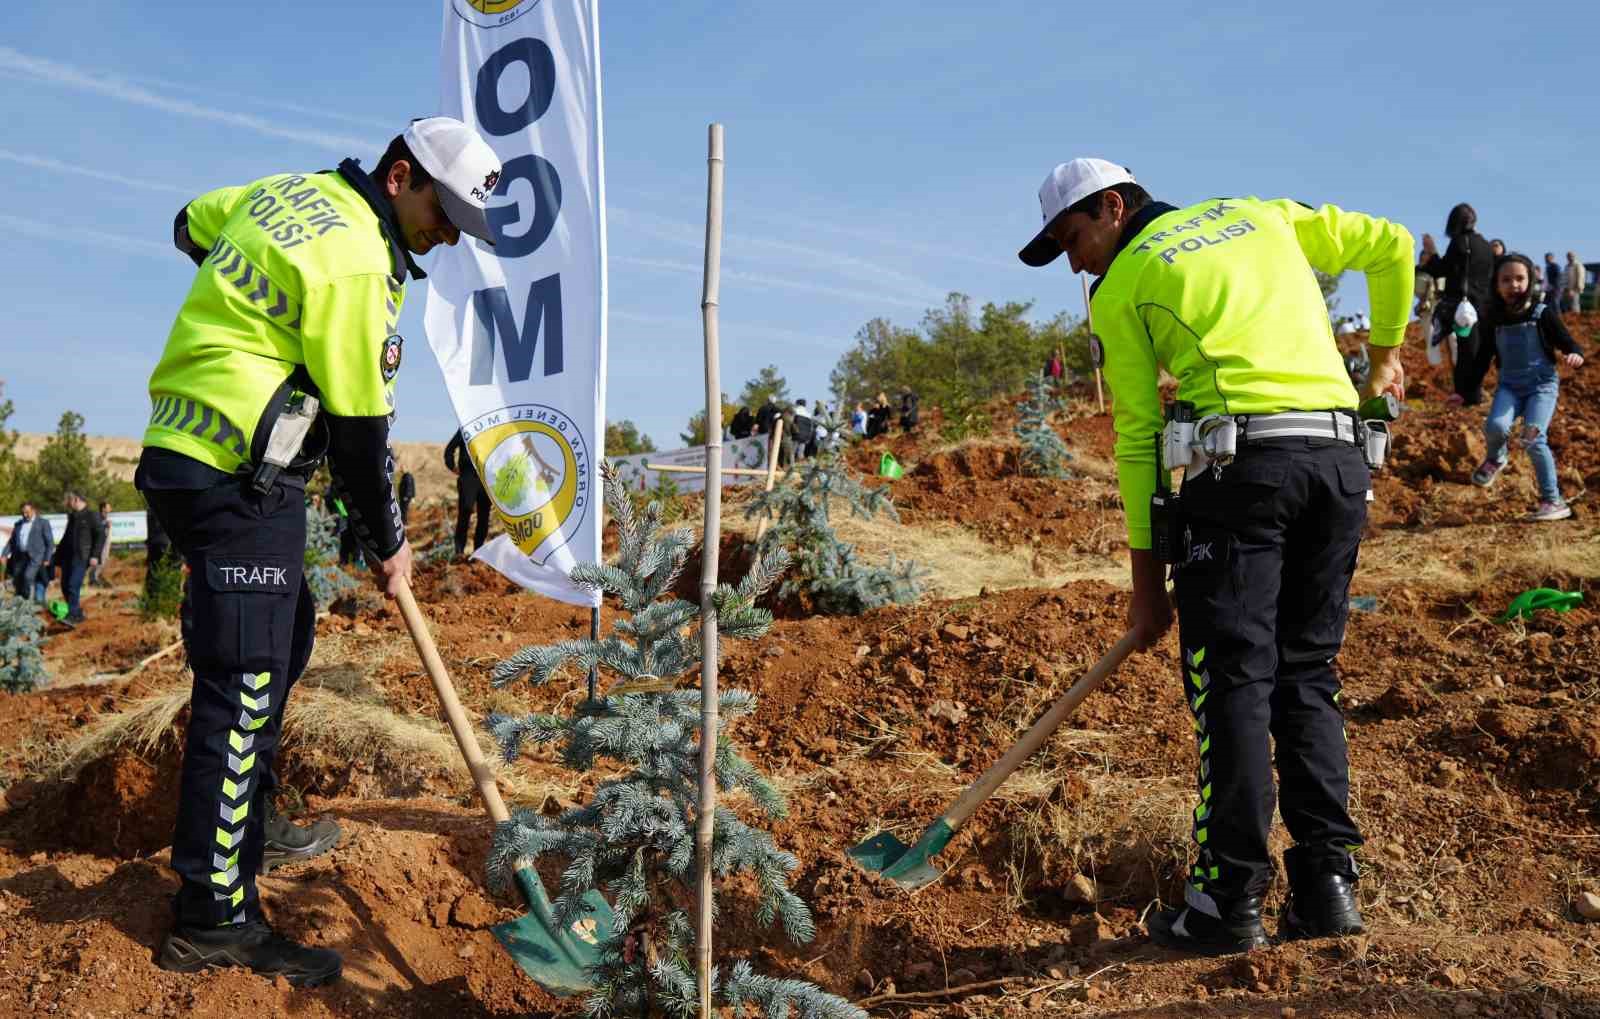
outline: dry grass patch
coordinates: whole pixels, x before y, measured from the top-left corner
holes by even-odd
[[[1447,598],[1474,594],[1505,577],[1547,577],[1559,573],[1589,579],[1600,578],[1600,536],[1576,523],[1572,525],[1531,527],[1525,524],[1472,525],[1431,531],[1385,530],[1362,542],[1361,559],[1354,586],[1359,589],[1383,589],[1405,585]]]
[[[394,712],[354,666],[342,665],[306,673],[289,701],[284,714],[283,744],[329,768],[340,769],[359,764],[372,767],[386,785],[408,788],[425,779],[466,778],[462,791],[470,789],[470,775],[448,727],[434,719]],[[68,781],[87,765],[128,746],[147,756],[178,750],[177,717],[189,701],[190,683],[185,676],[133,702],[126,710],[99,717],[76,739],[55,746],[38,768],[50,780]],[[512,802],[540,804],[550,797],[571,798],[578,783],[562,781],[540,771],[508,767],[503,761],[496,743],[485,733],[477,732],[477,741],[486,761]]]

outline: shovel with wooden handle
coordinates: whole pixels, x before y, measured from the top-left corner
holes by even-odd
[[[882,832],[848,851],[848,855],[862,868],[879,874],[913,890],[937,880],[943,873],[929,861],[950,842],[955,832],[1004,781],[1054,733],[1088,695],[1102,685],[1136,647],[1134,634],[1129,632],[1091,668],[1089,672],[1058,699],[1001,759],[994,764],[909,848],[889,832]]]
[[[614,924],[612,910],[598,892],[589,892],[584,898],[589,914],[564,928],[555,923],[551,901],[536,872],[526,861],[520,861],[513,876],[532,912],[494,927],[492,932],[525,973],[554,995],[570,996],[588,991],[593,985],[585,970],[598,959],[598,945],[609,937]],[[408,584],[401,587],[396,598],[408,630],[434,686],[443,711],[480,796],[492,820],[498,824],[510,820],[508,812],[474,734]]]

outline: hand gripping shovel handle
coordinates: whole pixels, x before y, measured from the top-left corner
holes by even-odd
[[[942,819],[953,832],[1028,758],[1034,753],[1075,710],[1084,699],[1102,685],[1136,647],[1135,636],[1130,631],[1091,668],[1089,672],[1056,701],[1003,757],[989,768],[946,812]]]
[[[509,814],[494,779],[493,773],[485,760],[467,717],[408,584],[403,584],[395,597],[409,633],[432,682],[448,723],[483,802],[492,820],[498,824],[509,820]]]

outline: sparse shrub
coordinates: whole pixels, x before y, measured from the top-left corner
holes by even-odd
[[[1059,400],[1052,394],[1050,381],[1041,374],[1030,378],[1026,397],[1018,406],[1019,419],[1014,429],[1022,444],[1021,460],[1022,472],[1031,477],[1065,478],[1070,476],[1068,471],[1061,465],[1072,457],[1065,444],[1050,424],[1050,418],[1059,407]]]
[[[638,517],[623,483],[607,475],[606,502],[618,529],[620,552],[613,565],[581,564],[572,571],[573,581],[620,598],[625,613],[605,640],[578,639],[524,649],[494,669],[496,686],[522,677],[542,685],[566,667],[581,675],[596,666],[621,678],[602,701],[582,701],[570,715],[490,716],[488,726],[511,761],[526,742],[555,745],[567,765],[579,771],[620,764],[629,771],[599,784],[591,802],[553,818],[522,808],[496,830],[487,864],[492,886],[507,888],[518,859],[561,858],[567,863],[552,910],[562,928],[583,919],[585,894],[598,889],[611,901],[615,921],[589,974],[596,984],[585,1005],[589,1016],[658,1015],[687,1019],[698,1013],[690,913],[697,872],[695,830],[701,728],[699,691],[673,689],[673,681],[697,669],[703,655],[696,604],[666,596],[684,567],[694,538],[687,527],[658,534],[663,510],[652,502]],[[796,944],[815,936],[811,910],[787,885],[798,861],[724,805],[715,811],[712,870],[719,879],[748,873],[757,897],[755,917],[764,927],[778,922]],[[742,958],[713,975],[714,995],[737,1015],[800,1016],[815,1019],[866,1019],[862,1011],[806,982],[762,977]],[[729,689],[721,693],[715,772],[720,791],[745,791],[759,817],[784,818],[785,798],[738,752],[727,733],[729,723],[756,710],[754,695]],[[739,586],[720,585],[713,597],[722,638],[757,638],[770,627],[771,614],[753,604],[788,564],[781,546],[759,559]]]
[[[141,617],[147,621],[176,618],[183,600],[184,590],[183,560],[174,550],[159,555],[148,565],[143,594],[138,603]]]
[[[910,603],[920,596],[924,572],[912,563],[898,563],[892,554],[887,564],[879,567],[859,561],[852,546],[839,540],[829,521],[831,499],[843,498],[853,513],[869,519],[880,511],[899,521],[891,501],[883,488],[868,488],[852,477],[839,454],[831,451],[806,460],[771,491],[760,493],[747,508],[746,517],[765,517],[770,525],[757,546],[758,555],[766,555],[775,549],[792,548],[796,569],[779,590],[784,597],[803,591],[821,613],[854,614],[885,605]]]
[[[2,597],[0,601],[0,689],[10,693],[28,692],[48,680],[40,648],[43,626],[36,603],[22,597]]]
[[[320,609],[328,606],[343,593],[357,587],[355,580],[339,566],[339,544],[338,521],[334,514],[316,507],[307,507],[307,537],[303,561],[304,574],[315,603]]]

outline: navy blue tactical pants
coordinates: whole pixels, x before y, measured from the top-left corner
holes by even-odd
[[[1186,480],[1180,493],[1188,546],[1175,574],[1185,694],[1193,716],[1198,750],[1199,802],[1193,814],[1197,856],[1186,897],[1190,906],[1215,915],[1215,905],[1265,893],[1272,876],[1267,837],[1275,799],[1296,846],[1293,852],[1311,872],[1356,873],[1349,853],[1363,841],[1348,811],[1348,764],[1339,682],[1331,665],[1342,644],[1348,609],[1348,593],[1365,519],[1370,473],[1360,449],[1348,444],[1304,438],[1272,440],[1243,447],[1230,466]],[[1274,789],[1272,745],[1276,745],[1277,785]]]
[[[273,769],[287,694],[309,660],[314,636],[314,604],[302,576],[306,531],[303,492],[283,482],[262,496],[236,475],[202,490],[157,489],[146,492],[150,505],[190,568],[185,641],[194,677],[171,865],[182,881],[173,906],[179,926],[208,927],[254,920],[261,915],[255,882],[263,851],[263,810],[275,787]]]

